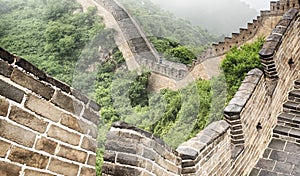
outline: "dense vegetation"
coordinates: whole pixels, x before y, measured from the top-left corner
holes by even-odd
[[[76,0],[29,0],[25,1],[21,0],[0,0],[0,45],[9,51],[25,58],[49,74],[71,85],[74,67],[85,45],[96,35],[104,31],[104,25],[101,21],[100,17],[96,14],[96,8],[89,8],[85,14],[81,12],[81,6],[74,2]]]
[[[248,71],[252,69],[257,68],[262,69],[262,66],[259,57],[259,50],[261,49],[264,42],[264,38],[263,37],[259,37],[256,41],[250,44],[246,44],[239,49],[237,47],[233,47],[226,55],[226,57],[223,61],[221,65],[222,70],[224,71],[225,77],[226,79],[228,100],[230,100],[233,96],[240,86]]]
[[[99,129],[99,146],[103,146],[97,150],[97,172],[100,176],[102,162],[104,133],[112,123],[118,120],[122,120],[140,127],[151,132],[165,140],[168,144],[174,148],[180,143],[196,134],[211,122],[222,118],[222,111],[228,99],[233,96],[247,72],[253,68],[260,67],[258,52],[263,42],[262,38],[252,44],[248,44],[240,48],[234,47],[227,55],[222,64],[225,77],[221,76],[208,80],[199,80],[178,91],[162,90],[158,93],[148,92],[148,80],[151,74],[148,70],[128,72],[122,53],[116,49],[111,50],[110,56],[102,60],[100,64],[94,64],[94,60],[99,60],[99,43],[105,41],[105,46],[100,47],[104,54],[109,49],[116,47],[112,40],[112,31],[104,29],[104,25],[96,14],[96,9],[91,8],[85,13],[80,12],[80,7],[72,0],[30,0],[26,1],[18,0],[7,1],[0,0],[0,45],[5,48],[27,59],[51,75],[70,84],[72,80],[76,82],[76,87],[94,97],[101,106],[101,125]],[[197,27],[186,26],[186,21],[176,19],[170,14],[168,20],[146,20],[144,27],[151,29],[149,35],[154,37],[150,38],[154,46],[167,57],[172,56],[171,60],[188,64],[195,58],[195,51],[203,49],[204,45],[212,41],[214,37]],[[143,22],[142,17],[150,12],[144,7],[134,12]],[[150,6],[156,15],[167,13],[154,6]],[[164,37],[158,37],[154,34],[156,29],[164,31]],[[95,80],[95,92],[90,83],[94,84]],[[174,25],[173,32],[169,27]],[[192,34],[190,30],[197,31]],[[150,27],[154,25],[160,28]],[[74,68],[77,73],[73,74]],[[138,7],[142,5],[138,3]]]

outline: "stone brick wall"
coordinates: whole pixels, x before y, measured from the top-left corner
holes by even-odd
[[[264,24],[268,19],[274,17],[278,16],[280,17],[281,16],[291,8],[299,8],[299,2],[296,0],[280,0],[278,1],[274,1],[270,2],[270,10],[265,10],[260,12],[260,16],[259,16],[251,23],[247,23],[247,28],[241,28],[239,29],[239,33],[232,33],[232,37],[226,37],[225,36],[224,41],[217,43],[214,44],[200,55],[198,58],[197,62],[200,63],[210,58],[219,56],[223,55],[229,51],[233,46],[241,46],[256,36],[257,36],[258,31],[262,30],[261,29],[266,27]],[[277,23],[276,21],[275,24]]]
[[[47,75],[22,58],[17,57],[0,48],[0,176],[15,176],[20,175],[31,176],[42,175],[49,176],[53,175],[88,176],[95,175],[97,125],[99,121],[99,116],[98,112],[101,107],[94,102],[67,85]]]
[[[211,124],[193,138],[180,145],[175,152],[162,142],[151,134],[124,123],[120,122],[114,124],[109,133],[106,145],[104,175],[124,175],[121,173],[126,173],[134,175],[184,175],[188,176],[209,175],[248,175],[268,145],[272,136],[272,132],[277,122],[277,116],[281,111],[282,105],[287,99],[288,92],[292,90],[294,85],[294,80],[300,79],[300,56],[299,52],[300,48],[300,15],[298,9],[290,9],[282,18],[268,37],[260,53],[261,60],[264,67],[263,71],[256,69],[251,70],[247,75],[239,89],[229,104],[224,110],[224,115],[225,121],[219,121]],[[162,163],[160,157],[164,158],[168,165]],[[160,173],[157,168],[162,168]],[[153,152],[149,155],[149,150]],[[156,156],[152,158],[149,156]]]

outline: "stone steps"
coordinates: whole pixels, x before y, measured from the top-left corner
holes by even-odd
[[[294,85],[295,89],[300,89],[300,79],[299,79],[294,82],[295,86]]]
[[[285,139],[289,141],[294,142],[300,143],[300,130],[299,128],[295,128],[287,126],[283,126],[279,124],[277,125],[276,126],[273,131],[273,137],[283,139]]]

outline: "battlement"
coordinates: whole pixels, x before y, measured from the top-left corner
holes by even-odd
[[[257,16],[257,19],[254,19],[252,23],[247,23],[247,28],[241,28],[239,29],[239,33],[232,33],[231,37],[226,37],[223,39],[225,40],[218,43],[215,43],[210,47],[198,56],[197,63],[200,63],[210,58],[219,56],[223,55],[229,51],[232,47],[237,46],[241,46],[256,36],[257,36],[257,32],[262,28],[266,26],[263,26],[263,24],[267,19],[273,16],[281,16],[291,8],[299,8],[299,2],[296,0],[288,1],[290,0],[281,0],[279,1],[274,1],[270,2],[270,10],[268,10],[260,11],[260,16]]]
[[[65,175],[95,175],[96,149],[96,141],[98,132],[97,127],[99,120],[99,114],[100,106],[73,88],[51,77],[40,70],[27,61],[8,52],[0,48],[0,132],[0,175],[56,175],[60,174]]]

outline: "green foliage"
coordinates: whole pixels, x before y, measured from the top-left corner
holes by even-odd
[[[223,61],[221,65],[221,67],[223,70],[225,75],[227,87],[228,96],[228,100],[230,100],[234,95],[240,86],[242,81],[245,77],[247,73],[248,72],[252,69],[257,68],[261,69],[262,67],[259,57],[259,50],[261,49],[264,42],[264,38],[260,36],[254,43],[250,44],[246,44],[240,48],[235,47],[230,50],[226,55],[226,57]]]
[[[148,90],[147,92],[148,84],[148,80],[151,74],[151,72],[143,72],[141,75],[137,76],[136,80],[130,85],[129,92],[129,96],[132,108],[138,105],[142,106],[140,107],[148,106],[148,100],[149,102],[148,95]]]
[[[96,12],[96,8],[89,8],[86,13],[78,12],[80,10],[80,6],[73,0],[46,0],[42,1],[38,0],[31,0],[27,1],[17,0],[8,1],[4,0],[0,0],[0,4],[4,4],[5,8],[0,8],[1,11],[0,16],[0,45],[10,51],[27,59],[35,65],[43,70],[50,75],[55,77],[69,84],[71,84],[75,65],[85,45],[97,34],[103,32],[104,25]]]

